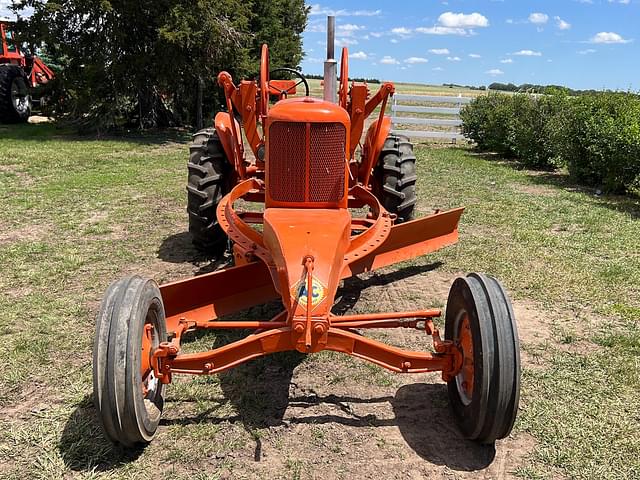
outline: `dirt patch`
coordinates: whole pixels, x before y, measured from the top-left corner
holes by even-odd
[[[526,184],[519,184],[514,186],[514,190],[521,193],[538,196],[551,196],[556,194],[553,189],[547,186],[542,185]]]
[[[36,381],[27,385],[20,394],[16,402],[3,408],[3,419],[10,422],[24,420],[32,416],[42,414],[56,404],[56,395],[53,390],[48,385]]]
[[[40,224],[31,225],[15,228],[3,228],[0,232],[0,246],[18,242],[22,242],[26,241],[33,242],[40,241],[49,235],[52,229],[50,225],[40,223]]]
[[[24,171],[19,170],[16,166],[12,165],[8,165],[0,165],[0,173],[3,173],[17,177],[17,178],[22,186],[31,186],[35,183],[35,179]]]
[[[4,293],[9,297],[13,299],[20,299],[25,297],[33,293],[33,288],[29,286],[21,286],[7,289]]]
[[[109,221],[109,216],[105,211],[94,212],[94,213],[80,224],[80,228],[85,232],[83,236],[86,239],[96,239],[123,240],[128,237],[128,232],[126,226],[118,223]]]
[[[358,478],[366,479],[447,478],[510,478],[535,446],[534,440],[526,434],[519,434],[500,441],[495,446],[483,446],[464,439],[459,432],[448,408],[446,387],[437,374],[402,376],[382,373],[400,381],[399,385],[380,386],[357,379],[356,373],[361,363],[343,362],[337,357],[336,361],[305,361],[292,369],[290,365],[275,362],[260,370],[262,375],[247,376],[256,372],[249,367],[221,377],[221,388],[229,404],[200,413],[190,412],[194,405],[170,401],[159,441],[171,441],[172,432],[205,428],[211,423],[218,426],[217,445],[234,444],[235,448],[226,452],[219,447],[212,449],[191,468],[217,471],[232,461],[225,478],[302,478],[335,479]],[[332,379],[337,372],[345,374],[345,382],[336,384]],[[209,400],[220,401],[214,394]]]

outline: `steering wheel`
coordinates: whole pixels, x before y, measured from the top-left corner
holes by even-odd
[[[267,45],[263,43],[261,51],[260,71],[259,82],[259,96],[260,104],[258,113],[263,116],[267,116],[270,90],[278,94],[283,94],[286,96],[289,91],[294,89],[297,85],[304,84],[305,90],[305,96],[309,96],[310,91],[308,83],[302,73],[290,68],[278,68],[270,72],[269,67],[269,54]],[[301,80],[288,88],[279,88],[275,85],[276,79],[272,83],[270,79],[270,73],[280,72],[278,71],[285,71],[294,75]]]
[[[276,85],[277,80],[273,80],[269,79],[267,83],[269,88],[271,92],[277,91],[277,93],[286,97],[289,93],[293,93],[293,92],[298,85],[303,84],[305,88],[305,96],[309,96],[310,91],[309,86],[307,80],[302,73],[294,69],[285,67],[281,67],[273,70],[269,72],[269,75],[279,72],[286,72],[291,74],[300,79],[298,82],[288,87],[282,88],[281,89],[281,85]]]
[[[340,77],[339,90],[338,94],[340,106],[346,110],[348,101],[348,51],[347,47],[343,47],[341,56]]]

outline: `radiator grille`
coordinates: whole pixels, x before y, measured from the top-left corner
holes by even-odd
[[[318,123],[310,125],[310,175],[309,200],[313,202],[339,202],[344,195],[345,181],[345,140],[346,136],[344,125],[337,123],[326,124]]]
[[[288,202],[295,202],[304,201],[306,168],[305,163],[306,149],[306,123],[277,122],[270,125],[269,136],[268,176],[270,197],[275,201]]]
[[[275,201],[284,202],[338,202],[344,197],[346,156],[346,133],[344,125],[337,123],[311,123],[309,127],[309,146],[307,146],[307,123],[285,122],[276,122],[270,125],[268,144],[268,161],[267,165],[270,197]],[[308,193],[306,191],[306,176],[309,172]],[[307,149],[308,149],[309,166],[306,165]]]

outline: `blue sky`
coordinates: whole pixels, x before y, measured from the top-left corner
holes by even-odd
[[[449,0],[397,1],[367,0],[345,1],[327,0],[320,3],[308,2],[312,7],[304,39],[305,58],[301,66],[306,73],[322,73],[322,62],[326,54],[326,14],[336,14],[338,38],[337,46],[346,45],[350,52],[350,73],[354,76],[374,77],[387,80],[420,82],[434,84],[449,83],[485,85],[494,81],[517,83],[561,84],[574,88],[640,90],[640,0]],[[11,15],[7,8],[11,0],[0,0],[0,17]]]
[[[343,45],[348,46],[350,54],[350,74],[391,80],[438,84],[449,83],[485,85],[494,81],[517,83],[559,84],[575,88],[640,90],[640,0],[493,0],[401,1],[361,0],[346,2],[328,0],[321,3],[309,3],[312,7],[304,39],[305,58],[301,66],[306,73],[322,73],[322,62],[326,54],[326,14],[336,14],[337,50]]]

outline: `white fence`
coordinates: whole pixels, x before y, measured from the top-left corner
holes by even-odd
[[[426,138],[449,139],[453,142],[464,139],[460,132],[460,128],[462,124],[459,115],[462,106],[471,102],[474,99],[470,97],[454,96],[422,95],[394,94],[391,108],[392,114],[392,132],[414,138]],[[433,118],[397,115],[405,112],[416,114],[437,114],[439,118]],[[419,125],[428,127],[423,130],[398,129],[396,125]],[[433,126],[449,128],[428,129]],[[446,106],[433,106],[438,105],[448,105]]]

